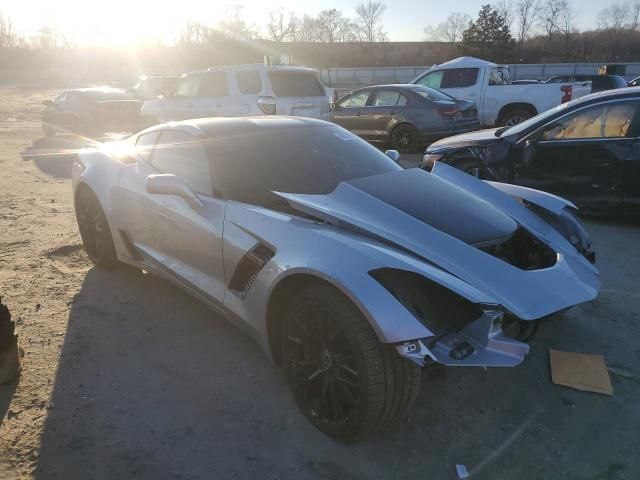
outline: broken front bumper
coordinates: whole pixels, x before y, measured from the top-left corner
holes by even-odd
[[[529,346],[525,343],[506,337],[502,329],[503,311],[496,309],[486,309],[480,318],[470,323],[461,330],[457,332],[448,333],[438,337],[431,337],[410,341],[396,346],[397,350],[400,355],[413,361],[423,367],[427,362],[427,358],[447,366],[479,366],[508,367],[520,364],[529,350]]]

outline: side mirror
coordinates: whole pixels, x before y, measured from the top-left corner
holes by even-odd
[[[53,100],[48,99],[43,101],[42,100],[42,104],[47,107],[53,107],[55,104]]]
[[[395,162],[398,163],[400,159],[400,153],[396,150],[386,150],[385,153],[387,156]]]
[[[175,195],[181,198],[194,210],[202,208],[204,204],[197,194],[192,189],[173,174],[151,174],[146,179],[145,186],[146,192],[154,194]]]

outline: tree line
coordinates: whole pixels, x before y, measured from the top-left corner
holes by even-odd
[[[482,6],[475,18],[463,12],[453,12],[440,24],[424,27],[424,47],[431,51],[430,55],[444,59],[462,55],[471,55],[500,62],[536,63],[541,62],[640,61],[640,0],[623,0],[604,7],[598,14],[595,28],[581,31],[578,27],[578,3],[574,0],[501,0],[496,3]],[[224,40],[256,40],[261,39],[303,45],[308,42],[331,44],[339,42],[353,42],[368,46],[368,58],[354,59],[354,64],[380,65],[395,55],[384,26],[385,3],[370,0],[357,4],[353,18],[336,9],[325,9],[314,15],[300,15],[280,9],[271,10],[264,25],[258,26],[246,22],[242,5],[228,6],[223,21],[210,25],[195,21],[187,21],[170,44],[181,47],[213,46]],[[24,48],[34,50],[75,47],[74,42],[55,26],[44,26],[28,38],[16,29],[11,19],[0,12],[0,49]],[[373,54],[379,49],[383,54]],[[284,44],[281,50],[289,50]]]
[[[594,61],[640,61],[640,0],[613,3],[598,12],[595,29],[580,31],[577,20],[578,12],[572,0],[502,0],[494,4],[483,5],[475,19],[463,12],[453,12],[442,22],[434,26],[424,27],[425,41],[436,41],[449,43],[453,49],[462,54],[470,54],[505,62],[561,62]]]

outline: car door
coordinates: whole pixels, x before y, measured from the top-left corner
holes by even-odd
[[[144,134],[136,146],[139,151],[137,163],[126,169],[119,184],[120,194],[115,194],[117,217],[123,219],[121,228],[125,230],[126,237],[133,247],[158,269],[190,288],[195,293],[220,305],[224,302],[225,282],[222,253],[223,226],[226,201],[215,196],[210,171],[209,159],[205,149],[199,139],[180,130],[161,130],[159,138],[144,139]],[[160,173],[173,174],[195,192],[203,203],[202,208],[193,208],[184,200],[176,195],[147,193],[144,186],[147,176]]]
[[[393,89],[378,89],[373,91],[368,100],[366,113],[362,118],[363,127],[367,138],[378,139],[387,139],[390,133],[394,118],[402,115],[408,103],[407,97],[402,93]]]
[[[258,99],[263,94],[263,84],[260,72],[252,69],[250,70],[239,70],[234,73],[235,82],[232,82],[231,91],[231,95],[235,97],[234,103],[238,111],[243,115],[258,115],[262,113],[259,107]]]
[[[365,115],[367,102],[371,92],[369,89],[358,91],[344,97],[338,101],[332,113],[332,121],[346,129],[358,135],[363,135],[365,130],[365,123],[362,118]]]
[[[572,112],[542,127],[535,132],[519,142],[524,145],[522,157],[515,170],[514,183],[551,192],[574,201],[578,206],[590,209],[601,209],[619,205],[622,200],[622,183],[625,161],[635,140],[631,136],[630,127],[638,112],[638,102],[620,101],[609,101]]]
[[[246,112],[242,112],[238,99],[230,96],[229,88],[228,71],[212,71],[201,75],[197,96],[194,103],[192,118],[202,118],[220,116],[231,116],[246,115]]]

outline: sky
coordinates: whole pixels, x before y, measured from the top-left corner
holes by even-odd
[[[263,29],[269,18],[268,12],[278,8],[301,15],[305,13],[313,15],[324,9],[335,8],[341,10],[346,16],[355,17],[355,9],[360,0],[277,0],[273,1],[255,0],[231,0],[227,2],[188,0],[169,2],[156,0],[0,0],[0,13],[10,16],[15,27],[27,36],[33,35],[41,25],[54,25],[80,45],[125,45],[136,43],[154,42],[159,38],[170,44],[184,23],[190,19],[213,25],[224,19],[231,4],[243,4],[243,15],[248,24]],[[483,3],[492,3],[491,0],[457,0],[453,3],[440,0],[386,0],[387,8],[383,18],[384,28],[392,41],[418,41],[424,38],[423,30],[425,26],[438,24],[454,11],[466,12],[474,18]],[[604,0],[571,0],[578,14],[576,22],[580,30],[595,27],[597,13],[603,8],[615,2]]]

